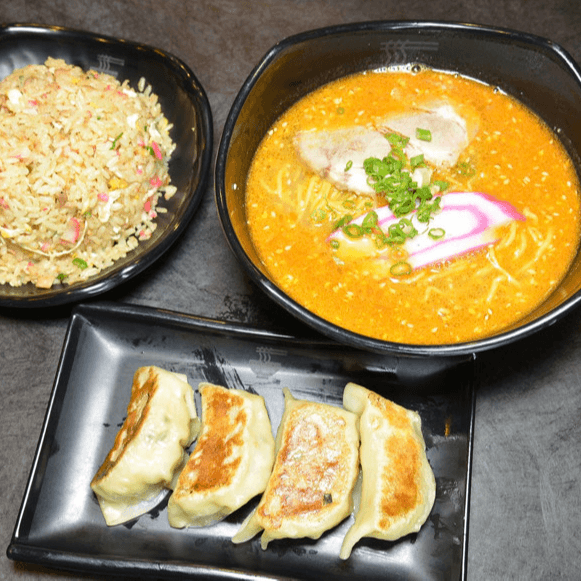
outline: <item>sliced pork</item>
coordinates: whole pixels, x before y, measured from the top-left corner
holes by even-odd
[[[451,105],[445,103],[426,108],[419,108],[398,116],[391,117],[384,120],[378,130],[385,134],[396,132],[410,138],[405,151],[410,158],[423,153],[425,161],[438,166],[452,166],[456,164],[460,155],[469,144],[470,137],[466,121],[456,111]]]
[[[363,166],[363,161],[369,157],[383,158],[390,154],[391,146],[386,137],[389,133],[398,133],[410,138],[405,150],[408,159],[423,154],[425,161],[434,165],[454,165],[462,152],[468,145],[474,132],[469,130],[466,122],[450,104],[437,103],[430,107],[414,109],[404,114],[387,117],[380,122],[377,127],[365,127],[359,126],[331,131],[315,131],[299,133],[294,140],[300,158],[314,172],[333,183],[337,188],[370,195],[374,194],[374,190],[368,183],[368,179]],[[419,187],[425,184],[419,183]]]
[[[303,132],[297,135],[295,142],[299,155],[305,164],[313,171],[340,189],[366,194],[373,194],[374,190],[367,182],[368,178],[363,166],[363,161],[370,157],[384,158],[391,152],[391,146],[383,134],[375,128],[357,127],[330,131]]]

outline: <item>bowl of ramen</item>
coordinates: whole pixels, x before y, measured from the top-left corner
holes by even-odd
[[[161,257],[182,234],[203,198],[211,164],[212,146],[212,116],[206,93],[190,68],[179,59],[156,48],[116,38],[58,27],[17,24],[0,26],[0,307],[48,307],[82,300],[104,292],[136,276]]]
[[[306,324],[341,343],[368,350],[403,355],[464,355],[503,345],[550,325],[575,307],[581,298],[580,210],[581,140],[581,72],[564,49],[542,38],[504,29],[439,22],[370,22],[321,29],[291,37],[275,45],[254,69],[236,97],[224,127],[216,163],[216,203],[227,241],[251,280],[273,300]]]

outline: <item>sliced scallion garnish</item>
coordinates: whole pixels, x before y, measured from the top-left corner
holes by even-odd
[[[342,230],[348,237],[353,238],[360,238],[365,232],[363,228],[357,224],[348,224],[343,226]]]
[[[416,168],[424,165],[424,154],[420,154],[411,158],[410,159],[410,165],[413,171]]]
[[[390,273],[395,276],[402,276],[406,275],[411,274],[412,268],[410,264],[404,261],[400,261],[390,266]]]
[[[432,138],[432,135],[430,130],[421,128],[417,127],[419,128],[416,128],[416,138],[422,141],[431,142]]]
[[[82,270],[86,269],[88,266],[87,262],[86,261],[82,259],[77,257],[72,260],[72,263],[76,266]]]
[[[120,138],[122,137],[123,133],[122,131],[118,136],[114,139],[110,149],[112,150],[115,149],[117,143]]]
[[[315,222],[323,222],[326,218],[327,214],[324,210],[319,208],[320,209],[316,209],[312,212],[311,217]]]
[[[362,223],[363,228],[366,229],[372,229],[378,226],[378,216],[376,212],[373,210],[367,213]]]
[[[441,228],[431,228],[428,232],[428,234],[432,239],[436,240],[442,238],[445,234],[445,230]]]
[[[349,214],[347,214],[343,216],[334,224],[333,229],[334,230],[341,228],[348,223],[353,220],[353,216]]]
[[[448,189],[450,184],[446,181],[438,180],[434,180],[431,184],[438,187],[441,192],[442,192]]]

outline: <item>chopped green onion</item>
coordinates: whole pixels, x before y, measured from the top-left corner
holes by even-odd
[[[348,224],[352,219],[353,221],[353,216],[349,214],[345,214],[341,219],[336,222],[333,228],[333,230],[335,230],[341,228],[346,224]]]
[[[346,172],[350,170],[352,168],[353,164],[353,163],[350,159],[347,163],[344,171]]]
[[[84,260],[80,258],[74,258],[72,261],[73,264],[82,270],[86,269],[88,266],[87,262]]]
[[[376,212],[374,211],[370,211],[365,217],[362,223],[363,228],[367,230],[368,229],[372,229],[378,226],[378,216]]]
[[[417,128],[416,129],[416,138],[422,141],[431,142],[432,138],[432,136],[431,131],[427,129]]]
[[[444,191],[448,189],[450,185],[447,181],[436,180],[432,182],[432,185],[434,185],[438,187],[440,191]]]
[[[348,237],[353,238],[357,238],[361,237],[365,233],[363,228],[356,224],[348,224],[343,226],[342,230]]]
[[[417,209],[416,216],[419,222],[426,223],[431,219],[432,214],[433,214],[440,210],[441,196],[437,196],[431,201],[424,200]]]
[[[338,241],[334,239],[332,240],[331,240],[330,244],[333,249],[335,249],[339,248],[339,241]]]
[[[404,233],[398,225],[394,224],[388,228],[388,243],[403,244],[407,238]]]
[[[404,261],[401,261],[394,264],[390,267],[390,273],[395,276],[402,276],[406,275],[411,274],[412,268],[410,264]]]
[[[412,170],[424,164],[424,154],[420,154],[411,158],[410,159],[410,165],[412,169]]]
[[[445,230],[441,228],[433,228],[428,231],[428,235],[434,240],[442,238],[445,234]]]
[[[384,197],[390,210],[399,221],[389,225],[385,231],[379,226],[377,212],[373,209],[373,204],[369,203],[370,210],[363,218],[361,225],[355,224],[351,215],[345,215],[335,223],[334,230],[341,229],[345,235],[351,238],[369,237],[379,250],[388,246],[403,245],[405,241],[418,235],[418,231],[409,217],[415,211],[415,219],[420,223],[428,223],[436,212],[440,211],[441,196],[435,194],[449,188],[449,183],[444,181],[434,181],[427,185],[420,187],[412,177],[412,172],[415,168],[426,165],[423,153],[409,159],[404,150],[410,139],[395,132],[384,135],[391,147],[389,155],[383,158],[370,157],[364,160],[363,166],[367,176],[367,182],[376,192]],[[393,265],[391,272],[396,275],[409,274],[412,269],[408,262],[403,261]],[[429,130],[417,128],[417,137],[428,140],[432,138]],[[434,228],[428,231],[433,239],[441,238],[445,233],[442,229]],[[344,207],[354,210],[354,206],[350,200],[343,203]],[[331,246],[336,249],[339,245],[339,241],[332,241]],[[346,166],[346,171],[353,166],[349,160]]]
[[[388,226],[388,234],[385,241],[388,244],[403,244],[407,238],[414,238],[418,233],[410,220],[403,218],[397,223],[393,223]]]
[[[311,217],[315,222],[321,222],[325,220],[326,216],[326,212],[322,209],[317,209],[312,212]]]
[[[385,136],[391,145],[397,148],[405,148],[409,141],[409,137],[402,136],[396,133],[390,133]]]
[[[409,238],[414,238],[418,233],[417,229],[412,224],[411,220],[403,218],[399,222],[400,227],[408,239]]]
[[[385,195],[390,209],[396,217],[403,217],[415,210],[418,212],[418,219],[423,222],[427,222],[435,211],[439,210],[439,201],[431,202],[433,196],[429,186],[418,188],[417,183],[412,178],[408,166],[412,171],[417,167],[425,162],[422,155],[416,156],[409,160],[405,154],[404,149],[409,139],[393,132],[385,136],[391,144],[391,154],[382,159],[370,157],[364,160],[364,169],[368,177],[368,183],[377,192]]]
[[[110,149],[112,150],[115,149],[117,142],[122,136],[123,134],[123,132],[122,132],[114,139]]]
[[[342,114],[346,111],[345,110],[343,107],[338,107],[337,109],[337,113],[341,115]]]
[[[428,186],[424,186],[416,189],[415,192],[416,197],[420,199],[420,201],[426,202],[432,199],[432,195],[431,190]]]

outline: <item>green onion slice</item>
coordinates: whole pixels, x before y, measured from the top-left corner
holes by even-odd
[[[343,226],[342,230],[348,237],[353,238],[360,238],[365,233],[363,228],[356,224],[348,224]]]
[[[370,229],[376,228],[378,224],[378,216],[376,212],[372,210],[366,215],[362,223],[362,226],[365,230]]]
[[[110,149],[112,150],[115,149],[117,142],[122,136],[123,134],[123,132],[122,132],[114,139]]]
[[[312,212],[311,217],[315,222],[322,222],[324,221],[326,217],[326,213],[323,209],[319,208],[320,209],[316,209]]]
[[[86,269],[88,266],[87,262],[86,261],[82,259],[77,257],[72,260],[72,263],[76,266],[82,270]]]
[[[420,154],[411,158],[410,159],[410,165],[412,169],[412,170],[424,165],[424,154]]]
[[[450,186],[449,182],[440,180],[434,180],[431,185],[434,185],[438,187],[440,191],[444,191],[448,189]]]
[[[339,220],[334,224],[333,229],[334,230],[341,228],[353,220],[353,216],[349,214],[346,214]]]
[[[428,231],[428,235],[433,239],[436,240],[441,238],[445,236],[445,230],[441,228],[432,228]]]
[[[406,275],[411,274],[412,268],[410,264],[404,261],[401,261],[394,264],[390,267],[390,273],[395,276],[402,276]]]
[[[419,128],[416,128],[416,138],[422,141],[431,142],[432,138],[432,135],[430,130],[421,128],[417,127]]]

